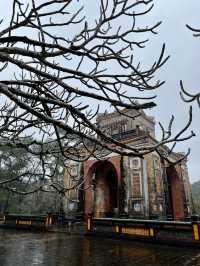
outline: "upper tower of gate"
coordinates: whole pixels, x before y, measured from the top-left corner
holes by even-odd
[[[99,128],[116,139],[125,139],[140,134],[149,133],[154,139],[155,137],[155,121],[153,117],[151,116],[146,115],[144,111],[137,111],[133,110],[123,109],[120,113],[116,111],[111,113],[107,113],[99,114],[97,118],[97,123]]]

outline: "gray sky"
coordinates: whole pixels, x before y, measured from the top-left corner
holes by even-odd
[[[158,106],[149,113],[155,117],[157,122],[160,121],[166,125],[173,113],[176,119],[175,124],[175,130],[181,129],[187,121],[188,115],[189,105],[183,102],[180,98],[179,94],[180,90],[179,83],[180,79],[182,79],[186,88],[191,91],[196,92],[200,91],[200,38],[193,38],[192,34],[185,26],[186,23],[194,26],[200,26],[199,12],[200,10],[200,1],[196,0],[154,0],[155,6],[149,15],[143,18],[142,22],[144,25],[153,24],[158,21],[162,21],[163,22],[158,31],[159,35],[153,35],[149,36],[150,40],[145,49],[140,50],[139,49],[135,60],[139,59],[144,66],[152,63],[159,55],[163,43],[166,43],[166,54],[171,56],[170,60],[163,67],[162,69],[158,74],[156,78],[167,81],[157,93],[158,97],[156,101]],[[178,151],[187,151],[188,147],[191,147],[191,154],[189,158],[188,164],[190,179],[192,182],[200,180],[200,173],[198,168],[200,151],[200,109],[197,108],[196,104],[193,104],[193,119],[192,128],[198,136],[191,140],[178,145]],[[7,20],[10,14],[12,1],[7,1],[0,1],[0,16],[4,16]],[[86,3],[86,14],[93,16],[95,8],[95,0],[83,1],[82,2]]]
[[[164,66],[157,77],[166,82],[157,94],[158,96],[157,102],[158,106],[151,113],[155,116],[156,120],[165,123],[169,120],[171,114],[174,114],[176,119],[176,129],[181,128],[187,121],[189,105],[185,103],[180,99],[179,92],[180,92],[179,81],[182,79],[186,88],[191,91],[196,92],[200,91],[200,39],[194,38],[191,33],[185,26],[186,23],[194,26],[200,26],[199,14],[200,8],[200,2],[196,0],[170,0],[166,1],[159,0],[155,1],[155,7],[152,12],[149,19],[150,21],[157,20],[164,21],[160,27],[158,35],[152,37],[145,51],[144,60],[148,63],[158,52],[163,42],[166,42],[166,54],[169,54],[171,57],[168,62]],[[191,147],[191,154],[189,158],[188,165],[190,178],[192,182],[200,180],[200,173],[198,168],[200,160],[199,161],[200,149],[200,109],[197,108],[196,104],[193,104],[193,119],[192,128],[198,136],[189,141],[178,145],[178,150],[182,151],[186,151],[188,147]]]

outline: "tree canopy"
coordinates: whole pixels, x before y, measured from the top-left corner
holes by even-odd
[[[84,6],[81,1],[73,0],[55,0],[38,2],[34,0],[13,0],[12,16],[7,26],[3,26],[0,31],[0,91],[1,95],[0,114],[0,132],[1,146],[5,145],[15,149],[23,149],[40,159],[40,168],[46,177],[49,173],[46,167],[49,161],[55,162],[54,166],[57,167],[57,162],[61,157],[64,164],[68,159],[80,162],[87,160],[92,155],[100,159],[102,150],[132,156],[141,157],[153,151],[157,152],[167,160],[177,142],[191,138],[195,133],[184,134],[190,126],[192,118],[192,112],[190,108],[188,123],[177,134],[173,135],[172,128],[174,121],[174,116],[170,121],[167,130],[160,124],[162,135],[160,140],[147,147],[134,147],[116,140],[98,127],[95,120],[99,113],[109,110],[114,110],[122,115],[122,108],[139,111],[137,115],[142,111],[154,107],[155,92],[164,82],[156,79],[156,73],[165,63],[170,56],[165,56],[165,43],[163,46],[158,57],[149,68],[134,62],[134,55],[138,49],[143,49],[148,41],[147,37],[150,33],[155,35],[161,22],[157,22],[153,25],[140,26],[139,18],[149,13],[153,7],[153,1],[101,0],[97,2],[98,9],[97,16],[89,20],[87,14],[84,13]],[[160,149],[163,145],[173,143],[172,147],[167,154],[162,154]]]

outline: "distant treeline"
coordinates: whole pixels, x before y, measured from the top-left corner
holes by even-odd
[[[198,181],[192,184],[192,188],[193,202],[196,213],[200,215],[200,181]]]
[[[28,194],[25,192],[33,191],[42,185],[47,185],[49,180],[41,176],[31,175],[30,172],[31,166],[33,170],[33,162],[38,158],[34,158],[24,150],[20,149],[15,150],[10,147],[3,146],[2,148],[0,145],[0,214],[7,212],[11,213],[32,214],[45,214],[48,212],[62,212],[62,195],[56,192],[55,190],[51,192],[38,191],[34,193]],[[52,177],[54,181],[61,182],[63,179],[63,174],[57,174],[53,177]],[[51,169],[48,169],[49,173],[51,172]],[[7,180],[12,180],[8,182],[4,182]]]

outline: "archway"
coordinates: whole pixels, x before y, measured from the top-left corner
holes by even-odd
[[[87,198],[86,202],[85,211],[89,210],[93,213],[95,217],[111,217],[118,213],[119,209],[119,189],[118,178],[116,170],[114,165],[109,161],[105,160],[103,161],[96,161],[90,168],[88,173],[88,177],[90,181],[90,189],[86,190],[86,198]]]
[[[181,181],[176,169],[174,166],[173,166],[166,168],[167,180],[167,188],[168,192],[166,206],[167,208],[166,213],[168,217],[174,220],[180,220],[184,219],[184,206],[183,189]]]

